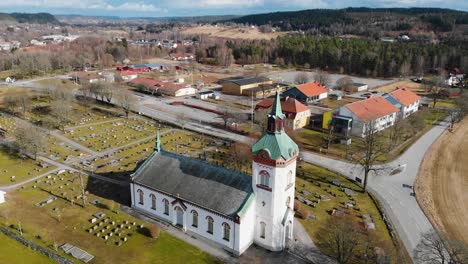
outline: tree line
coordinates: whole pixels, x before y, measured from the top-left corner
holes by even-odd
[[[468,69],[468,50],[462,45],[404,43],[389,43],[377,40],[350,38],[328,37],[308,35],[291,35],[269,40],[228,40],[224,42],[218,42],[211,45],[200,45],[196,51],[197,61],[202,62],[208,62],[220,65],[229,65],[234,62],[244,65],[258,63],[273,63],[283,66],[296,66],[308,68],[318,68],[335,72],[364,76],[381,77],[389,77],[415,75],[422,75],[427,72],[437,70],[456,67],[463,69]]]

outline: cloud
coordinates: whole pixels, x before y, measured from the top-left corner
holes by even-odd
[[[70,8],[75,9],[88,10],[131,11],[141,12],[168,11],[164,9],[156,6],[155,5],[142,2],[133,2],[131,1],[116,5],[111,3],[106,0],[0,0],[0,7],[37,7],[55,9],[66,9]]]

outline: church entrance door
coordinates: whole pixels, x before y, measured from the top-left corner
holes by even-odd
[[[176,210],[176,214],[177,218],[176,225],[181,226],[183,226],[183,212],[181,208],[179,207],[177,207]]]

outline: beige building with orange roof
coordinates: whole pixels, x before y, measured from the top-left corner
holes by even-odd
[[[285,126],[293,130],[295,130],[307,126],[310,122],[311,113],[309,108],[294,98],[290,97],[286,97],[281,100],[281,105],[282,111],[286,118],[285,121]],[[273,104],[274,100],[270,98],[263,100],[256,105],[256,110],[265,109],[270,109]]]

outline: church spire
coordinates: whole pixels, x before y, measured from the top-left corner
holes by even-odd
[[[272,110],[268,116],[268,120],[267,131],[269,133],[280,133],[285,130],[284,129],[284,120],[285,116],[282,112],[281,104],[280,100],[280,96],[279,92],[276,92],[275,99],[274,103],[273,104]]]
[[[159,130],[158,128],[157,133],[156,142],[154,150],[158,152],[160,152],[162,148],[161,147],[161,143]]]

